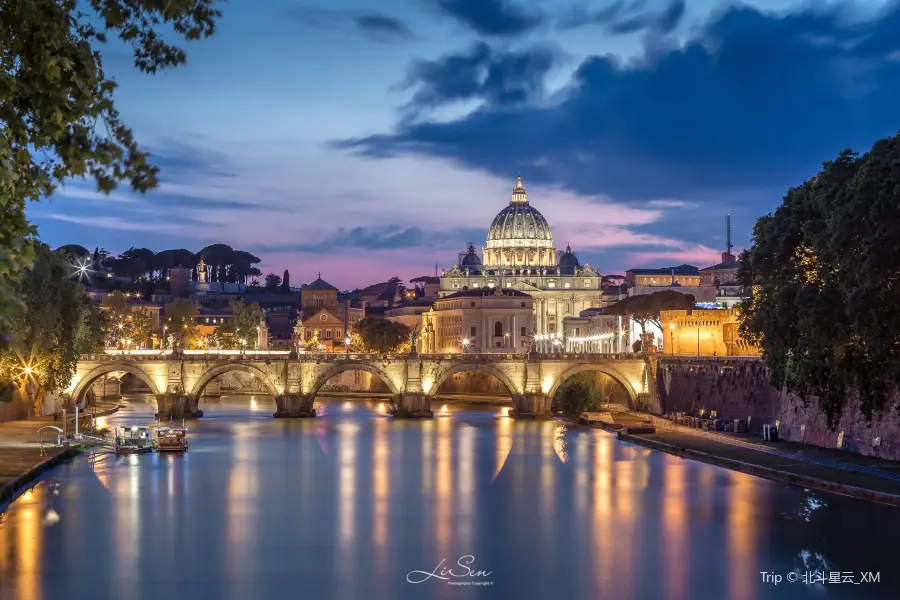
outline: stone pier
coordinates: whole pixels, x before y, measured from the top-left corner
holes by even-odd
[[[316,412],[313,407],[314,399],[312,394],[302,394],[290,393],[275,396],[276,406],[276,412],[272,415],[277,418],[308,418],[316,416]]]
[[[527,393],[513,396],[514,410],[510,412],[510,416],[518,418],[544,419],[548,419],[552,417],[551,410],[551,398],[547,394],[541,393]]]
[[[396,408],[394,412],[394,417],[407,418],[430,418],[434,416],[431,407],[431,402],[432,396],[422,392],[406,392],[396,395],[394,400]]]

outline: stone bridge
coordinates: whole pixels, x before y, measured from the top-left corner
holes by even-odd
[[[484,371],[503,381],[513,399],[512,415],[526,417],[550,416],[550,401],[561,384],[575,374],[588,371],[605,373],[622,385],[632,406],[640,403],[653,412],[659,411],[649,360],[645,356],[628,354],[409,354],[397,355],[387,354],[293,353],[272,351],[222,352],[186,351],[177,354],[155,351],[82,355],[76,373],[67,391],[77,403],[82,403],[84,395],[98,378],[113,372],[130,373],[146,384],[157,399],[159,417],[200,416],[199,401],[206,386],[218,376],[230,371],[252,373],[276,399],[276,417],[306,417],[315,415],[313,404],[317,394],[328,380],[342,372],[356,370],[369,372],[383,381],[393,394],[395,416],[432,417],[431,401],[443,382],[457,372]]]

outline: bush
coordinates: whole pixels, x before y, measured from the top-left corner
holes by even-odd
[[[563,383],[557,391],[552,401],[552,410],[572,419],[576,419],[584,412],[595,412],[601,410],[604,398],[603,392],[597,385],[592,375],[576,375]]]
[[[640,353],[642,348],[642,344],[641,340],[636,340],[632,345],[632,349],[634,353]]]

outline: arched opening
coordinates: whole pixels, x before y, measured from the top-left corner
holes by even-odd
[[[436,414],[449,411],[450,405],[459,404],[467,409],[497,410],[498,405],[505,413],[512,404],[514,395],[520,392],[519,387],[500,369],[489,364],[463,364],[454,366],[440,373],[427,391],[435,398],[432,407]]]
[[[360,408],[369,409],[382,414],[388,414],[390,406],[394,399],[401,391],[384,371],[375,366],[357,362],[346,362],[332,365],[318,375],[313,382],[309,391],[318,415],[325,416],[334,411],[352,412]]]
[[[503,336],[503,327],[502,322],[498,321],[496,321],[494,325],[494,337],[498,337],[498,338]]]
[[[164,382],[159,381],[136,365],[124,362],[99,365],[81,377],[70,394],[69,406],[64,407],[71,411],[77,403],[83,410],[101,410],[120,403],[131,405],[140,412],[145,409],[151,412],[156,412],[156,395],[162,393]]]
[[[71,394],[72,401],[79,404],[92,403],[96,397],[107,396],[115,397],[121,395],[122,391],[140,394],[161,394],[160,386],[152,377],[138,367],[127,363],[114,363],[97,367],[81,377]],[[121,390],[117,393],[111,393],[116,389]]]
[[[576,418],[583,412],[601,412],[634,409],[637,397],[637,393],[627,378],[613,369],[605,366],[587,364],[574,366],[562,374],[547,393],[551,399],[551,410],[555,413],[561,413],[570,418]]]
[[[214,367],[203,373],[189,393],[196,403],[195,408],[203,411],[205,416],[212,414],[244,413],[248,410],[261,416],[271,416],[276,396],[281,393],[278,386],[265,371],[253,365],[244,363],[230,363]]]

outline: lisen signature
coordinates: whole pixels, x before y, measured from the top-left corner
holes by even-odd
[[[476,570],[472,568],[475,558],[471,555],[466,555],[459,558],[455,566],[445,567],[446,559],[442,559],[432,572],[415,570],[408,573],[406,578],[407,582],[415,584],[423,583],[433,578],[446,581],[458,579],[486,577],[490,575],[493,571]]]

